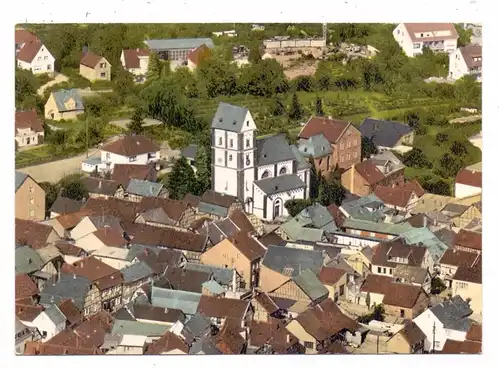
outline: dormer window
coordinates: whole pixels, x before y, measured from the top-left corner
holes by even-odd
[[[248,128],[249,124],[249,120],[246,121],[246,125]]]

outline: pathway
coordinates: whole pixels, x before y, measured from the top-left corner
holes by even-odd
[[[108,123],[119,127],[125,129],[127,129],[127,125],[130,123],[131,119],[121,119],[117,120],[113,120]],[[145,118],[143,127],[153,126],[162,124],[162,122],[158,120],[149,118]]]
[[[68,77],[62,74],[58,73],[56,73],[54,80],[52,80],[43,85],[37,90],[37,94],[41,96],[43,96],[44,93],[46,89],[56,84],[68,81]]]

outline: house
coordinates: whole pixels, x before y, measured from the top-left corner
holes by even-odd
[[[404,189],[399,186],[393,187],[381,186],[379,185],[374,188],[374,193],[379,199],[383,201],[384,205],[388,207],[391,207],[399,211],[410,212],[412,208],[417,204],[418,198],[416,194],[413,190],[408,190]]]
[[[39,296],[39,290],[37,286],[30,277],[26,274],[16,274],[15,279],[15,301],[19,304],[34,305],[38,302]]]
[[[478,232],[471,231],[463,229],[461,229],[458,233],[454,241],[454,248],[461,251],[473,252],[478,254],[482,254],[482,234]]]
[[[64,214],[48,220],[44,222],[44,224],[52,226],[57,234],[61,239],[72,240],[71,232],[85,217],[91,214],[91,211],[88,209],[79,209],[81,210],[72,213]],[[83,203],[82,206],[86,206]]]
[[[16,111],[15,116],[15,136],[16,148],[19,148],[29,146],[35,146],[44,142],[44,124],[40,118],[35,110],[30,110],[28,111]]]
[[[66,327],[74,327],[79,324],[83,322],[83,316],[81,312],[75,304],[71,299],[65,299],[60,302],[57,306],[59,310],[63,313],[66,318]]]
[[[143,285],[150,282],[155,274],[155,271],[144,261],[139,261],[141,262],[134,263],[120,270],[123,276],[123,285],[122,298],[124,305],[130,302],[135,292]]]
[[[136,208],[133,203],[115,198],[101,199],[103,198],[90,198],[84,205],[81,211],[89,212],[85,215],[93,218],[89,220],[95,225],[89,232],[86,228],[78,231],[79,235],[75,234],[71,236],[74,240],[86,234],[93,232],[99,228],[103,228],[105,224],[114,225],[117,229],[120,225],[120,221],[125,222],[133,222],[137,215]],[[97,220],[98,216],[104,217],[101,223]],[[79,233],[83,231],[83,235]]]
[[[410,321],[405,324],[404,327],[395,334],[391,336],[387,342],[387,352],[391,353],[402,354],[422,354],[424,349],[424,344],[426,337],[424,333],[415,323]]]
[[[39,314],[33,321],[31,327],[37,328],[41,335],[41,342],[45,342],[49,340],[60,332],[66,328],[66,318],[56,305],[52,305],[52,306],[46,309]]]
[[[427,228],[421,228],[413,228],[405,232],[401,235],[404,240],[407,244],[416,245],[422,246],[428,250],[429,255],[431,259],[431,263],[437,263],[443,254],[449,247],[443,242],[432,232]],[[429,265],[429,268],[432,269],[432,265]]]
[[[459,341],[448,339],[445,344],[441,352],[443,354],[477,354],[481,353],[482,347],[482,325],[477,324],[473,323],[470,327],[468,332],[464,341]]]
[[[347,273],[345,270],[333,267],[326,267],[322,267],[318,277],[319,279],[327,289],[329,293],[328,297],[332,299],[336,302],[341,298],[345,298],[345,294],[347,279]]]
[[[334,160],[333,156],[334,150],[329,142],[322,133],[306,139],[300,139],[297,146],[300,153],[306,158],[313,158],[315,166],[317,172],[321,172],[323,175],[327,175],[335,170]]]
[[[482,162],[461,169],[458,173],[455,179],[454,194],[455,198],[463,198],[482,193]]]
[[[148,70],[150,53],[149,50],[136,48],[137,49],[124,49],[121,54],[120,59],[123,68],[136,77],[136,81],[140,81],[144,80]]]
[[[135,202],[139,202],[145,197],[151,197],[166,198],[168,195],[168,191],[164,188],[163,184],[155,182],[148,181],[132,178],[129,182],[123,194],[123,198],[129,201]]]
[[[247,354],[253,353],[258,354],[305,354],[305,348],[299,343],[298,339],[291,334],[280,320],[276,319],[271,319],[269,322],[253,321],[250,327],[250,333],[248,339],[248,343]]]
[[[16,219],[28,221],[40,221],[45,219],[45,191],[31,176],[19,171],[15,171],[15,215]]]
[[[15,234],[16,244],[23,246],[28,245],[35,249],[39,249],[59,240],[59,237],[51,226],[42,224],[32,221],[15,218]]]
[[[373,192],[377,185],[392,187],[404,183],[404,172],[405,166],[391,151],[385,151],[350,167],[342,174],[341,178],[342,186],[352,193],[359,196],[366,196]]]
[[[101,197],[106,199],[110,197],[114,197],[119,192],[119,183],[115,181],[111,180],[107,180],[90,176],[89,177],[85,177],[81,180],[87,190],[89,194],[89,197],[93,198],[97,198]]]
[[[75,245],[90,253],[106,246],[111,247],[121,247],[126,246],[129,242],[123,237],[123,229],[120,225],[120,219],[115,217],[106,215],[99,216],[85,216],[71,232],[70,237],[75,240]]]
[[[202,45],[193,50],[187,54],[187,68],[192,71],[196,69],[200,64],[201,63],[212,55],[211,49],[207,46],[207,45],[203,44]]]
[[[451,288],[452,286],[453,279],[459,267],[463,267],[465,270],[470,269],[474,269],[480,265],[481,259],[481,255],[475,252],[464,251],[454,248],[449,248],[441,257],[437,266],[437,271],[439,272],[439,276],[444,282],[447,288]]]
[[[52,219],[61,215],[69,214],[74,213],[80,210],[84,203],[84,202],[72,199],[59,195],[52,205],[50,209],[49,208],[50,214],[50,218]]]
[[[451,340],[463,342],[466,338],[467,334],[473,323],[469,317],[472,313],[472,311],[467,303],[459,296],[455,296],[426,310],[421,314],[413,319],[414,323],[423,331],[426,337],[424,344],[424,350],[428,352],[442,351],[447,340]]]
[[[351,331],[352,335],[358,328],[358,323],[342,313],[338,306],[330,299],[326,299],[318,305],[311,307],[291,321],[286,325],[286,329],[299,340],[300,344],[304,346],[306,354],[315,354],[331,343],[338,340],[342,341],[346,341],[346,333]]]
[[[157,174],[158,172],[156,168],[153,164],[115,164],[113,170],[111,174],[111,180],[115,181],[119,185],[126,189],[131,179],[145,180],[155,182],[157,179]]]
[[[26,274],[32,277],[36,272],[40,271],[44,264],[39,254],[33,249],[29,246],[20,246],[15,248],[15,271],[16,275],[22,274]]]
[[[299,139],[308,140],[312,137],[322,134],[330,144],[333,152],[330,165],[333,169],[337,166],[341,169],[346,169],[360,162],[361,160],[361,132],[350,122],[328,118],[318,117],[311,117],[303,127],[298,135]]]
[[[203,271],[210,274],[213,280],[221,286],[227,291],[232,291],[236,292],[240,288],[241,282],[241,278],[235,269],[224,268],[208,265],[197,263],[190,262],[186,262],[181,266],[186,270]]]
[[[154,284],[161,287],[167,286],[171,289],[205,294],[204,288],[205,290],[204,284],[212,280],[210,272],[195,270],[190,270],[179,267],[169,266],[164,272],[160,280]],[[225,291],[220,291],[220,295]]]
[[[451,219],[454,225],[458,228],[463,228],[471,230],[476,230],[472,228],[474,228],[474,223],[478,226],[482,225],[482,201],[478,201],[469,206],[460,214],[456,216]]]
[[[283,204],[288,200],[294,198],[300,198],[305,199],[309,197],[309,169],[299,169],[299,164],[292,149],[282,134],[268,136],[257,139],[255,135],[257,128],[251,114],[247,108],[240,107],[221,102],[212,121],[212,191],[236,197],[245,207],[245,211],[254,215],[261,219],[270,221],[278,217],[285,217],[289,214]]]
[[[55,58],[53,56],[37,36],[26,30],[20,29],[15,31],[16,66],[21,69],[29,70],[34,74],[43,74],[41,73],[53,74],[55,70],[54,69]]]
[[[283,312],[279,307],[267,293],[259,291],[256,291],[252,298],[251,303],[254,309],[253,321],[262,322],[271,322],[275,318],[279,318],[283,316]]]
[[[209,318],[216,327],[221,328],[226,323],[231,323],[239,327],[247,327],[250,323],[252,319],[253,310],[249,301],[227,298],[221,298],[206,296],[202,295],[197,308],[197,313]]]
[[[97,355],[101,353],[99,349],[91,349],[59,345],[54,345],[46,343],[34,342],[27,342],[25,350],[24,355],[52,355],[50,356],[59,355]]]
[[[157,340],[147,346],[143,354],[150,355],[177,354],[189,354],[189,348],[188,344],[179,337],[173,333],[169,331],[167,331]]]
[[[29,327],[24,324],[16,317],[15,322],[15,341],[16,355],[23,355],[25,352],[25,345],[29,342],[34,341],[36,336],[35,329]]]
[[[354,235],[366,237],[371,237],[369,239],[383,241],[391,240],[411,230],[412,226],[405,222],[395,224],[369,221],[352,219],[346,219],[341,227],[347,235]]]
[[[396,317],[409,319],[413,319],[427,309],[430,303],[430,299],[428,294],[421,287],[410,284],[396,282],[392,278],[379,275],[372,274],[367,276],[366,280],[361,286],[360,291],[363,296],[358,303],[371,307],[376,305],[383,304],[386,314]]]
[[[224,193],[219,193],[212,190],[208,190],[200,197],[202,198],[191,196],[192,198],[188,200],[188,193],[183,201],[189,203],[195,208],[197,213],[199,216],[206,217],[216,220],[225,218],[231,215],[234,210],[243,210],[243,206],[241,202],[237,197],[228,195]]]
[[[372,221],[373,222],[380,222],[385,220],[387,216],[385,213],[384,202],[374,194],[370,194],[353,200],[344,200],[338,209],[343,219],[342,223],[348,218],[352,219]]]
[[[260,243],[256,237],[241,231],[230,239],[226,239],[220,242],[213,247],[203,253],[200,258],[201,264],[235,269],[241,277],[244,284],[244,288],[249,289],[259,284],[259,265],[261,260],[266,252],[265,247]]]
[[[279,230],[282,236],[287,240],[324,241],[326,240],[326,233],[330,233],[338,230],[338,228],[333,217],[330,213],[327,208],[318,203],[314,203],[303,210],[293,218],[280,226]],[[314,230],[323,231],[325,232],[319,233],[316,234],[320,235],[317,240],[307,239],[304,236]]]
[[[362,250],[357,250],[350,254],[344,257],[345,262],[357,273],[363,277],[370,273],[371,273],[372,263],[372,259],[374,254],[374,250],[371,247],[367,246],[360,249]]]
[[[64,89],[52,92],[49,96],[44,108],[44,115],[46,119],[57,121],[64,120],[75,120],[79,114],[83,114],[85,111],[83,99],[78,89],[72,88],[74,89]]]
[[[205,45],[211,49],[215,46],[213,42],[210,38],[179,38],[175,39],[152,39],[144,41],[150,51],[157,53],[161,59],[177,62],[186,62],[188,54],[193,50],[203,45]]]
[[[422,53],[423,49],[426,47],[435,52],[442,52],[451,53],[457,49],[458,34],[453,23],[400,23],[393,31],[393,35],[397,43],[403,50],[407,56],[412,57]]]
[[[459,266],[453,277],[451,284],[452,295],[454,296],[458,295],[468,302],[475,315],[482,315],[482,307],[483,309],[482,297],[483,293],[482,286],[482,270],[481,261],[472,267]]]
[[[82,161],[82,171],[89,173],[96,171],[113,171],[116,164],[123,164],[144,165],[157,162],[160,158],[160,147],[148,138],[141,135],[126,135],[113,140],[101,147],[101,155],[100,162],[94,159],[92,162],[86,161]],[[128,184],[121,183],[124,187]],[[113,177],[111,179],[116,180]]]
[[[142,223],[159,227],[167,227],[174,228],[179,230],[188,228],[195,218],[195,211],[191,206],[184,202],[171,199],[155,197],[143,197],[137,206],[136,210],[137,216],[134,221],[136,223]]]
[[[418,181],[418,180],[414,178],[403,183],[398,183],[397,186],[402,189],[409,190],[413,191],[416,195],[419,199],[420,198],[427,192],[425,190]]]
[[[90,254],[92,256],[115,269],[121,269],[131,264],[127,257],[128,257],[129,251],[126,247],[126,245],[119,245],[117,246],[105,246],[98,249]]]
[[[80,75],[92,82],[98,80],[102,80],[111,81],[111,66],[107,59],[102,56],[96,54],[89,51],[86,51],[82,56],[80,60],[79,71]]]
[[[449,55],[449,78],[456,80],[461,78],[466,75],[471,75],[480,81],[482,80],[482,46],[477,44],[470,44],[458,48]]]
[[[361,133],[362,137],[372,140],[374,144],[380,152],[388,150],[400,151],[402,145],[406,149],[414,145],[413,144],[415,134],[413,128],[403,123],[392,121],[387,121],[370,118],[365,118],[359,129]]]

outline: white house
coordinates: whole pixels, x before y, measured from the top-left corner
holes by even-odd
[[[28,326],[32,326],[37,328],[41,335],[41,341],[45,342],[49,340],[57,334],[64,330],[66,326],[66,317],[59,309],[56,305],[52,305],[42,312],[33,320],[32,325],[25,324]]]
[[[400,23],[393,31],[393,35],[396,41],[403,50],[407,56],[412,57],[418,54],[421,54],[424,47],[427,47],[431,50],[437,52],[444,52],[451,53],[457,49],[458,34],[453,23]]]
[[[55,59],[49,51],[36,35],[26,30],[16,30],[15,34],[16,64],[18,68],[29,70],[36,74],[47,73],[52,74],[54,71],[54,67]]]
[[[251,213],[265,220],[271,221],[278,217],[289,215],[284,205],[286,201],[292,199],[305,199],[309,197],[309,188],[310,176],[309,167],[287,142],[284,135],[273,135],[257,139],[255,135],[256,125],[248,109],[231,105],[226,103],[220,103],[212,123],[212,189],[216,192],[238,197],[244,203],[246,212]]]
[[[44,126],[42,120],[38,116],[35,110],[29,111],[20,111],[15,113],[15,140],[18,146],[19,147],[32,146],[37,145],[43,142],[44,136]]]
[[[112,171],[115,164],[139,164],[143,165],[157,162],[160,158],[160,147],[152,141],[146,137],[141,135],[127,135],[119,138],[108,143],[101,148],[101,157],[88,159],[82,162],[82,171],[90,173],[96,170],[101,171]]]
[[[467,333],[472,323],[469,317],[472,313],[472,311],[467,303],[459,296],[454,297],[428,309],[414,319],[413,320],[426,336],[424,347],[425,351],[441,351],[447,339],[463,342],[466,338]]]
[[[482,162],[469,166],[460,170],[457,174],[455,181],[454,196],[457,198],[462,198],[479,194],[482,192]]]
[[[145,77],[148,70],[149,61],[149,57],[150,53],[148,49],[123,49],[121,55],[120,60],[123,68],[134,75],[138,77]]]
[[[458,48],[449,55],[449,78],[458,79],[466,75],[472,75],[476,77],[479,82],[482,78],[482,45],[470,44],[466,46]]]

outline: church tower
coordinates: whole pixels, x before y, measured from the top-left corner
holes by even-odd
[[[212,156],[212,189],[217,192],[237,197],[242,203],[246,203],[248,199],[253,197],[253,183],[255,179],[255,159],[256,141],[255,137],[256,125],[248,109],[221,102],[213,119],[211,128]]]

